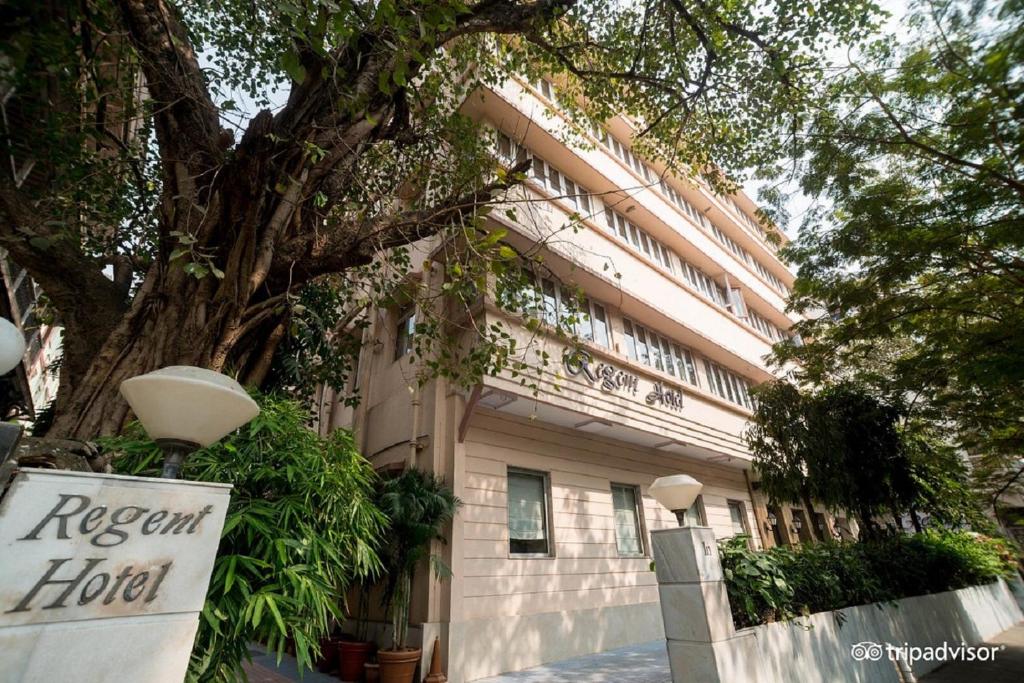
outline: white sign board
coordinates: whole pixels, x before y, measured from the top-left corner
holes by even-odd
[[[23,469],[0,503],[0,683],[45,681],[179,683],[183,680],[205,597],[229,501],[230,485],[49,470]]]

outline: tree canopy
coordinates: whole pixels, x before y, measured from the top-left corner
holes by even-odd
[[[942,0],[922,0],[911,5],[904,33],[875,39],[828,79],[828,105],[813,112],[793,139],[801,190],[818,201],[803,217],[799,237],[782,252],[799,268],[791,309],[807,318],[796,327],[807,344],[778,348],[780,359],[800,361],[802,379],[822,383],[857,377],[895,400],[909,398],[917,416],[959,428],[954,442],[974,454],[993,458],[989,469],[1008,472],[1003,454],[1019,454],[1024,446],[1024,334],[1024,180],[1020,176],[1024,147],[1021,62],[1024,57],[1024,23],[1019,0],[965,3]]]
[[[867,0],[739,3],[718,1],[512,0],[231,0],[176,3],[169,0],[13,0],[2,7],[6,128],[3,141],[11,161],[0,175],[0,242],[40,285],[65,330],[63,365],[52,433],[73,438],[118,431],[128,410],[115,391],[122,379],[163,365],[181,363],[230,370],[252,385],[265,379],[282,344],[292,353],[284,374],[340,382],[348,367],[336,357],[350,355],[369,305],[444,294],[451,301],[489,291],[496,277],[518,277],[519,254],[485,228],[484,213],[523,176],[497,162],[478,122],[462,106],[472,94],[516,74],[552,76],[566,94],[560,101],[584,131],[588,123],[627,111],[638,126],[637,148],[682,173],[703,172],[724,188],[726,176],[775,157],[820,96],[821,54],[866,36],[877,13]],[[469,360],[470,375],[502,368],[514,355],[501,331],[486,329]],[[406,277],[415,257],[407,246],[429,237],[436,239],[437,280],[411,287]],[[459,351],[441,348],[432,371],[456,375],[467,360]],[[423,336],[430,337],[443,323],[424,321]]]
[[[947,525],[973,524],[986,526],[967,483],[964,464],[931,424],[908,418],[907,405],[880,400],[870,389],[848,381],[813,390],[798,388],[784,381],[775,381],[757,388],[758,403],[745,437],[754,456],[754,468],[769,499],[775,502],[816,501],[832,510],[844,511],[857,516],[864,537],[878,534],[878,518],[888,516],[898,519],[907,513],[920,529],[923,513],[936,523]]]

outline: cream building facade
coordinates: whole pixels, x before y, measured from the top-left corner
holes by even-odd
[[[793,279],[755,218],[756,206],[745,196],[720,197],[698,182],[666,176],[664,167],[638,158],[631,150],[633,124],[619,117],[599,129],[570,133],[573,123],[559,111],[557,89],[548,81],[513,80],[470,99],[466,110],[492,128],[497,151],[509,159],[532,157],[528,180],[490,220],[522,248],[543,244],[544,262],[553,276],[538,283],[548,317],[562,302],[562,282],[585,291],[587,314],[577,327],[585,352],[580,359],[561,362],[564,345],[553,335],[527,331],[517,317],[483,301],[478,314],[481,323],[503,322],[526,344],[548,353],[553,362],[533,388],[508,375],[487,378],[469,392],[437,379],[419,387],[408,341],[416,310],[376,310],[359,363],[360,406],[353,411],[325,400],[320,420],[328,426],[353,426],[366,455],[379,469],[413,465],[442,474],[464,503],[440,551],[454,572],[450,580],[422,579],[412,617],[427,645],[440,635],[449,681],[460,683],[569,657],[663,637],[656,579],[651,567],[649,531],[677,524],[676,517],[649,497],[647,488],[658,476],[688,472],[705,485],[686,521],[711,527],[719,538],[748,533],[758,547],[805,538],[811,525],[833,534],[833,520],[820,510],[767,509],[751,476],[751,457],[741,438],[753,404],[747,389],[774,376],[764,361],[772,344],[790,336],[785,300]],[[417,273],[426,287],[436,287],[437,272]],[[579,230],[565,229],[579,214]]]

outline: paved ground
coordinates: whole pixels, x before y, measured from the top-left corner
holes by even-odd
[[[1006,631],[998,637],[988,642],[990,645],[1003,646],[1001,650],[996,652],[993,660],[984,662],[954,662],[946,665],[920,679],[920,683],[1019,683],[1024,680],[1024,622]]]
[[[304,683],[338,683],[338,678],[313,671],[305,671],[300,679],[295,659],[285,656],[280,665],[276,664],[276,655],[268,654],[260,647],[253,647],[250,651],[253,659],[252,663],[242,664],[250,683],[289,683],[300,680]]]
[[[669,683],[671,679],[664,640],[611,650],[596,654],[561,661],[521,671],[479,680],[473,683]],[[278,667],[275,656],[265,654],[257,648],[253,648],[253,663],[244,665],[251,683],[288,683],[301,680],[304,683],[318,683],[337,682],[336,678],[315,672],[306,671],[300,680],[294,658],[286,657]]]
[[[542,666],[479,680],[473,683],[670,683],[671,678],[664,641],[660,640],[635,646],[621,648],[552,663]],[[989,641],[989,645],[1002,646],[991,662],[953,662],[919,679],[919,683],[1021,683],[1024,679],[1024,622]],[[300,680],[293,658],[286,657],[279,667],[273,655],[268,655],[253,649],[253,664],[245,666],[251,683],[288,683],[301,680],[305,683],[325,683],[338,680],[331,676],[307,671]]]
[[[533,668],[479,680],[473,683],[669,683],[671,679],[665,641],[659,640],[639,645],[605,651],[600,653],[564,660]]]

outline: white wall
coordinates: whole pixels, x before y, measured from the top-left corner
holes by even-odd
[[[855,645],[865,643],[900,646],[929,647],[974,645],[992,638],[1021,620],[1022,616],[1004,581],[1000,580],[995,583],[937,594],[907,598],[892,604],[858,606],[835,612],[818,613],[798,622],[768,624],[737,632],[735,639],[715,645],[722,682],[767,683],[798,681],[805,683],[875,683],[900,682],[897,666],[884,651],[878,660],[857,661],[851,653]],[[912,663],[913,675],[921,676],[946,662],[921,659]]]
[[[712,530],[695,528],[656,532],[652,534],[673,683],[901,683],[897,665],[883,649],[879,656],[859,660],[851,653],[857,643],[932,648],[943,646],[978,645],[1020,622],[1024,616],[1003,579],[990,584],[941,593],[814,614],[803,619],[734,630]],[[921,676],[945,662],[919,659],[912,666],[913,675]]]

